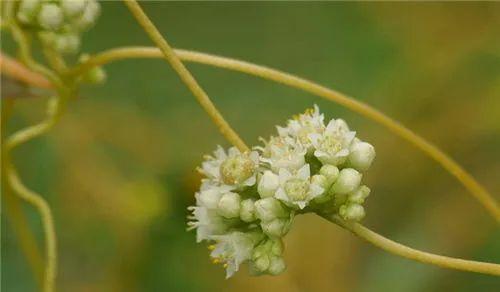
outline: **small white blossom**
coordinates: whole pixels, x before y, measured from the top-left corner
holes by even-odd
[[[289,120],[286,127],[277,127],[278,132],[281,137],[289,136],[294,138],[302,145],[307,149],[312,146],[312,141],[309,135],[314,133],[319,134],[323,132],[325,128],[324,121],[324,115],[319,113],[319,109],[315,104],[313,109],[309,109],[303,114],[299,115],[293,119]]]
[[[355,132],[349,130],[347,126],[343,120],[338,119],[336,120],[331,120],[325,130],[322,134],[314,133],[310,134],[309,136],[315,148],[314,155],[324,164],[340,165],[346,160],[349,154],[349,147],[355,136]]]
[[[280,169],[279,173],[280,185],[276,193],[275,197],[288,205],[295,206],[302,209],[313,199],[325,191],[321,186],[311,182],[310,177],[310,168],[307,163],[294,174],[293,174],[286,169]]]
[[[239,265],[245,261],[249,260],[251,257],[253,249],[259,236],[253,233],[245,233],[236,231],[223,235],[213,236],[209,239],[216,241],[215,247],[210,256],[217,262],[223,262],[226,268],[226,278],[231,277],[239,269]]]
[[[200,170],[204,175],[220,184],[224,184],[234,189],[255,185],[256,181],[257,169],[259,165],[259,156],[257,152],[253,151],[249,153],[242,153],[235,147],[229,148],[227,155],[220,145],[214,153],[214,156],[207,156]]]
[[[219,216],[215,210],[211,210],[205,207],[195,207],[191,206],[188,210],[192,211],[192,216],[189,217],[190,221],[188,223],[189,229],[195,229],[196,227],[197,242],[210,239],[211,236],[216,235],[224,234],[228,229],[230,227],[224,219],[223,217]]]
[[[262,162],[268,163],[271,169],[277,173],[280,169],[285,168],[291,170],[295,170],[301,168],[305,163],[305,156],[308,150],[303,145],[298,143],[293,139],[289,137],[271,137],[271,139],[266,143],[265,148],[259,148],[263,150],[263,156],[261,159]]]

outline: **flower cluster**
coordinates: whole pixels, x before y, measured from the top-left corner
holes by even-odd
[[[100,13],[100,5],[97,0],[21,0],[18,4],[16,16],[19,22],[25,27],[36,31],[41,41],[50,46],[57,51],[61,53],[73,53],[79,50],[80,44],[80,34],[94,24]]]
[[[339,215],[343,219],[349,221],[360,221],[365,215],[363,204],[370,192],[369,188],[361,183],[362,173],[369,168],[375,156],[374,146],[355,137],[355,132],[350,130],[346,122],[340,119],[333,119],[325,125],[324,117],[316,106],[288,121],[286,127],[277,127],[279,135],[263,141],[265,145],[254,147],[252,151],[243,153],[233,147],[226,151],[219,146],[212,156],[206,156],[199,171],[204,175],[200,190],[196,195],[196,206],[188,207],[192,213],[188,225],[192,228],[196,228],[198,242],[205,240],[214,243],[209,246],[214,263],[222,263],[226,268],[228,278],[238,270],[240,264],[247,262],[253,274],[278,274],[284,271],[286,267],[283,258],[283,237],[287,234],[296,215],[308,212]]]

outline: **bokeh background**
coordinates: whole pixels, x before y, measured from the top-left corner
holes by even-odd
[[[442,269],[413,262],[390,255],[364,242],[338,227],[313,216],[300,216],[286,239],[287,272],[280,276],[250,277],[245,270],[225,281],[222,267],[211,264],[205,244],[195,244],[195,234],[186,232],[186,206],[193,204],[200,177],[195,170],[204,154],[212,151],[217,144],[229,146],[185,87],[165,62],[158,60],[126,60],[107,65],[108,81],[102,86],[84,88],[52,133],[16,149],[15,160],[24,182],[47,198],[54,210],[59,244],[59,270],[58,286],[60,291],[449,291],[500,291],[500,278]],[[380,109],[436,144],[457,160],[500,200],[500,3],[378,3],[288,2],[254,3],[219,2],[203,3],[147,2],[142,5],[174,47],[196,50],[238,58],[288,71],[349,94]],[[427,251],[482,261],[500,262],[500,232],[494,221],[454,178],[415,148],[378,125],[335,104],[290,88],[237,73],[190,63],[189,68],[233,126],[249,144],[256,144],[259,136],[267,137],[289,117],[317,103],[329,118],[342,117],[365,139],[375,145],[378,156],[371,170],[365,177],[372,190],[364,223],[387,237]],[[105,2],[99,24],[84,36],[83,51],[91,53],[118,46],[151,44],[121,2]],[[2,211],[2,291],[36,291],[36,284],[11,224]],[[40,120],[45,112],[43,98],[18,98],[3,135]],[[23,206],[41,246],[43,237],[38,216],[30,206]],[[6,34],[2,40],[3,50],[13,54],[15,46]]]

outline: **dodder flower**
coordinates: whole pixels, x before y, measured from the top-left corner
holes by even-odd
[[[215,263],[222,263],[227,271],[227,277],[232,276],[242,263],[248,263],[252,274],[278,274],[287,269],[282,255],[283,251],[282,239],[290,229],[297,214],[312,212],[337,215],[348,221],[359,221],[366,215],[363,205],[371,190],[362,183],[363,174],[370,166],[375,156],[374,146],[355,137],[355,132],[350,130],[345,121],[333,118],[325,127],[324,116],[316,105],[314,109],[310,109],[288,121],[286,127],[277,127],[278,135],[263,141],[265,145],[253,147],[257,150],[243,153],[233,147],[225,151],[220,145],[211,156],[206,156],[199,170],[205,177],[199,190],[196,194],[196,206],[188,207],[192,214],[188,223],[191,229],[196,229],[198,241],[206,240],[213,243],[211,255]]]

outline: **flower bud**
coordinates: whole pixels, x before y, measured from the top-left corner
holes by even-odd
[[[279,179],[278,175],[275,174],[268,170],[264,172],[264,173],[260,179],[258,186],[258,192],[262,198],[270,197],[274,196],[274,195],[276,191],[279,186]]]
[[[323,165],[320,170],[319,173],[324,176],[327,180],[329,184],[332,184],[337,178],[339,174],[339,170],[336,166],[332,165]]]
[[[94,24],[96,20],[100,13],[100,5],[94,0],[89,0],[81,16],[76,19],[74,23],[77,29],[82,30],[84,30],[88,28]]]
[[[217,213],[222,216],[226,218],[234,218],[239,217],[240,208],[240,204],[241,200],[239,195],[235,193],[231,192],[229,192],[222,195],[222,196],[218,203],[218,206]]]
[[[85,82],[92,84],[101,84],[105,82],[107,78],[107,75],[105,70],[100,66],[97,66],[90,69],[86,72],[83,77]]]
[[[348,165],[360,171],[366,171],[371,165],[376,155],[374,147],[370,144],[365,142],[358,142],[351,145],[350,152],[348,159]]]
[[[64,34],[62,35],[56,35],[53,45],[55,50],[61,53],[74,53],[79,50],[80,44],[80,39],[78,35],[74,34]]]
[[[324,175],[318,174],[311,176],[311,183],[314,184],[315,184],[325,189],[328,187],[328,182],[327,178]]]
[[[265,221],[261,222],[261,227],[264,233],[271,237],[276,238],[280,238],[284,236],[289,231],[290,223],[290,219],[286,218],[276,218],[276,219],[269,221]]]
[[[219,190],[215,188],[211,188],[211,189],[204,190],[197,194],[197,198],[199,201],[199,205],[203,206],[209,209],[216,209],[220,200],[222,196],[222,194]]]
[[[352,221],[359,221],[364,218],[365,214],[364,207],[358,204],[348,204],[340,207],[339,211],[339,215],[345,220]]]
[[[61,8],[57,5],[53,3],[44,3],[41,8],[38,14],[38,22],[41,27],[48,30],[56,30],[60,29],[64,19],[63,14]]]
[[[28,24],[32,22],[40,7],[41,1],[39,0],[22,0],[24,1],[20,1],[18,10],[17,14],[17,18],[23,23]]]
[[[270,221],[276,218],[281,217],[287,217],[287,212],[279,201],[274,198],[270,197],[268,198],[261,199],[255,202],[255,209],[257,218],[263,221]]]
[[[255,201],[252,199],[246,199],[241,202],[240,211],[240,217],[242,221],[247,222],[251,222],[256,220],[255,209]]]
[[[336,181],[332,187],[332,191],[336,194],[345,194],[351,192],[356,189],[359,185],[361,181],[362,176],[357,170],[350,168],[346,168],[341,170],[338,177]]]
[[[62,10],[67,17],[74,17],[83,13],[85,9],[88,2],[87,0],[60,0],[60,5],[62,9]]]
[[[367,186],[363,185],[359,187],[355,190],[355,191],[349,194],[348,197],[349,202],[360,204],[364,203],[365,200],[368,196],[370,192],[370,190]]]
[[[280,274],[286,270],[286,265],[284,259],[281,257],[272,257],[269,265],[268,272],[272,275],[276,275]]]

